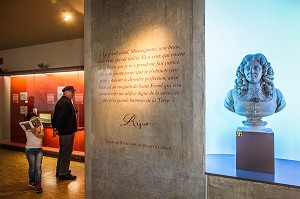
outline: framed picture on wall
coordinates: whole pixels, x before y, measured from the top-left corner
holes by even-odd
[[[18,103],[19,101],[19,95],[17,94],[12,94],[12,97],[13,103]]]
[[[62,91],[64,87],[65,86],[57,86],[57,101],[63,96],[63,92]]]
[[[28,112],[28,107],[26,106],[20,106],[20,114],[27,114]]]
[[[54,100],[55,102],[54,98],[54,94],[47,94],[47,104],[54,104],[55,103]]]
[[[20,92],[20,100],[24,100],[27,101],[28,99],[28,93],[26,92]]]

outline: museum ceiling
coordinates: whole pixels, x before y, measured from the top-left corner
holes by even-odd
[[[0,0],[0,50],[3,50],[22,47],[55,42],[72,39],[83,38],[84,34],[84,0]],[[62,14],[69,13],[73,16],[67,23]]]

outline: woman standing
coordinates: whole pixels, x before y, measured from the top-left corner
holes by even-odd
[[[32,188],[35,188],[37,193],[42,193],[43,191],[41,183],[41,177],[42,169],[41,167],[43,155],[42,144],[42,140],[44,136],[44,129],[42,123],[41,126],[36,128],[32,128],[28,130],[25,131],[26,136],[27,140],[25,148],[25,153],[29,164],[29,168],[28,172],[29,176],[29,182],[28,186]],[[34,113],[29,113],[25,116],[28,121],[38,116]]]

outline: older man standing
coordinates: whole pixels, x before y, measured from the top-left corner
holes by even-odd
[[[76,90],[75,90],[73,86],[66,86],[62,91],[63,95],[57,102],[55,106],[54,113],[52,120],[53,136],[59,135],[59,147],[60,145],[59,152],[57,162],[56,172],[56,176],[61,180],[72,180],[76,179],[76,176],[72,175],[69,169],[71,157],[73,149],[73,145],[75,134],[77,131],[76,111],[71,101],[74,96]]]

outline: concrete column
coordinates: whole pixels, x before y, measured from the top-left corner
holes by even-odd
[[[0,77],[0,118],[0,138],[3,139],[10,139],[10,77],[5,76],[1,76],[3,77]]]
[[[85,0],[85,102],[86,198],[205,198],[204,151],[204,54],[204,0],[162,1],[157,0],[139,1],[133,0],[123,1]]]

